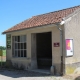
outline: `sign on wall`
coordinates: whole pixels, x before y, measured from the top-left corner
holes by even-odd
[[[73,56],[73,39],[66,39],[66,56]]]
[[[11,49],[11,34],[8,34],[7,37],[7,49]]]
[[[55,42],[57,43],[54,43],[54,47],[59,47],[60,46],[59,42]]]

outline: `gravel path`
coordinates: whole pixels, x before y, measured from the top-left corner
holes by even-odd
[[[25,71],[23,70],[22,72],[21,70],[0,70],[0,80],[74,80],[72,77],[66,76],[66,77],[60,77],[60,76],[52,76],[48,74],[43,74],[44,73],[32,72],[32,71]],[[76,79],[75,80],[76,80]]]

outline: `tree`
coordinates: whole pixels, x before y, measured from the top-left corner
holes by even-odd
[[[7,47],[1,46],[0,45],[0,50],[5,50],[6,48]]]

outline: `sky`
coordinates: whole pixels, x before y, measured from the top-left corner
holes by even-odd
[[[6,38],[5,33],[3,36],[2,32],[10,28],[11,27],[12,27],[17,24],[27,19],[32,17],[33,16],[46,13],[55,11],[71,7],[80,5],[80,0],[0,0],[0,46],[6,46]]]

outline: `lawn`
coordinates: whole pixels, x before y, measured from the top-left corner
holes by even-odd
[[[3,50],[3,56],[6,56],[6,50]]]
[[[5,64],[6,60],[6,50],[2,50],[2,56],[0,56],[0,66]]]
[[[2,52],[2,56],[0,56],[0,62],[3,61],[1,62],[6,62],[6,50],[3,50]]]

